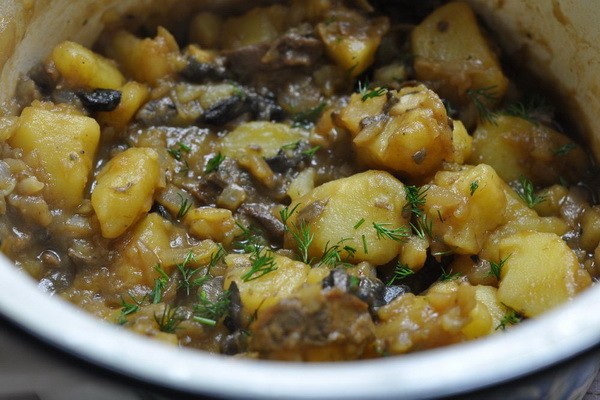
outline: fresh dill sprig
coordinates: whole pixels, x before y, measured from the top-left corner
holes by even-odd
[[[445,281],[450,281],[458,279],[462,276],[461,275],[460,273],[452,273],[451,270],[447,271],[442,267],[441,268],[442,272],[440,276],[440,281],[444,282]]]
[[[167,304],[164,305],[163,312],[160,316],[155,313],[154,318],[156,322],[159,327],[160,331],[167,333],[174,333],[178,325],[184,320],[178,313],[178,309],[174,308]]]
[[[429,190],[429,186],[424,186],[420,187],[412,185],[406,185],[405,188],[405,197],[407,201],[403,208],[404,211],[409,211],[414,214],[418,214],[422,212],[422,208],[423,208],[426,202],[427,191]]]
[[[518,182],[520,187],[517,193],[522,200],[526,203],[529,208],[532,208],[546,200],[545,196],[535,194],[534,187],[531,181],[525,177],[521,176]]]
[[[179,271],[181,276],[179,286],[180,288],[184,288],[186,295],[190,295],[190,290],[194,287],[200,286],[210,278],[207,276],[201,277],[204,279],[198,279],[192,280],[196,274],[200,271],[200,268],[191,268],[188,264],[195,261],[194,255],[192,251],[189,251],[186,255],[184,259],[181,263],[176,264],[176,266]]]
[[[191,149],[188,145],[178,141],[177,146],[169,148],[167,151],[175,160],[180,161],[182,157],[182,152],[190,153]]]
[[[268,249],[259,247],[256,247],[250,256],[251,265],[249,270],[240,277],[244,282],[248,282],[259,278],[265,275],[278,269],[273,256],[272,252]]]
[[[159,277],[155,279],[153,288],[149,294],[152,304],[157,304],[161,302],[163,297],[164,291],[169,280],[169,276],[167,274],[162,268],[160,264],[155,264],[154,269],[159,273]]]
[[[344,241],[345,242],[351,239],[349,238],[343,238],[335,244],[329,247],[329,242],[326,243],[325,248],[321,257],[320,264],[332,267],[338,264],[349,264],[349,260],[353,258],[357,250],[353,247],[348,245],[343,245]],[[343,252],[346,252],[346,257],[342,258]]]
[[[216,299],[212,301],[208,298],[207,293],[203,291],[199,294],[197,302],[194,306],[194,315],[191,319],[204,325],[215,326],[217,321],[228,313],[230,302],[230,292],[226,290],[218,295]]]
[[[376,232],[378,239],[387,239],[395,241],[404,241],[410,236],[410,232],[406,227],[402,226],[391,229],[387,227],[392,223],[375,223],[374,221],[373,226]]]
[[[505,262],[510,258],[509,254],[506,258],[502,259],[498,262],[489,262],[490,266],[489,276],[493,276],[497,278],[498,280],[500,279],[501,271],[504,266]]]
[[[303,219],[299,222],[289,223],[289,219],[296,211],[301,204],[297,204],[291,209],[286,207],[279,211],[280,217],[284,225],[285,231],[290,233],[296,244],[296,252],[302,261],[303,262],[309,264],[310,262],[308,255],[308,250],[314,239],[314,233],[311,232],[308,224]]]
[[[388,89],[386,88],[378,87],[363,94],[360,101],[364,102],[369,99],[379,97],[387,93]]]
[[[569,142],[562,146],[561,146],[553,151],[553,154],[557,156],[564,157],[577,147],[575,143],[571,142]]]
[[[498,101],[497,86],[495,85],[485,87],[476,89],[468,89],[467,94],[475,106],[481,120],[496,124],[496,118],[498,114],[490,109],[490,105]]]
[[[208,160],[203,172],[207,174],[211,172],[217,171],[221,164],[225,159],[225,156],[220,152],[218,152],[218,153]]]
[[[416,217],[416,223],[410,222],[412,229],[420,239],[425,239],[426,237],[433,238],[433,222],[426,214],[421,212]]]
[[[479,183],[476,179],[475,181],[472,181],[470,185],[470,195],[473,196],[476,191],[479,187]]]
[[[301,112],[293,116],[292,123],[292,127],[301,127],[308,128],[317,121],[323,112],[327,104],[326,102],[320,102],[318,105],[308,110]]]
[[[552,111],[552,107],[547,99],[539,95],[535,95],[527,99],[525,103],[519,102],[508,105],[501,113],[506,115],[513,116],[526,120],[535,125],[539,125],[539,119],[545,114],[550,114]]]
[[[386,284],[388,286],[393,285],[394,283],[414,274],[415,272],[411,269],[407,265],[400,262],[399,261],[395,267],[393,274],[391,278]]]
[[[189,211],[193,204],[192,203],[189,199],[184,197],[181,193],[177,193],[177,194],[181,201],[180,206],[180,207],[176,216],[176,219],[179,220],[183,218],[187,213]]]
[[[495,330],[506,330],[506,328],[510,325],[514,325],[519,323],[522,319],[522,317],[515,310],[511,309],[509,309],[506,314],[502,317],[498,326],[496,326]]]
[[[220,243],[218,244],[217,245],[217,251],[211,254],[210,260],[209,261],[207,273],[210,273],[211,269],[215,267],[217,264],[227,253],[223,247]]]
[[[308,158],[310,158],[314,157],[317,151],[321,149],[321,148],[320,144],[309,149],[302,151],[302,155]]]

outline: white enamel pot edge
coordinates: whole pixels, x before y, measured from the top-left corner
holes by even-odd
[[[600,302],[600,289],[592,288],[572,301],[537,320],[526,323],[510,332],[470,343],[399,357],[378,360],[333,364],[304,364],[268,362],[238,359],[173,348],[99,321],[57,298],[50,298],[39,290],[32,280],[16,270],[5,257],[0,258],[0,312],[35,336],[93,363],[147,382],[188,392],[247,398],[345,398],[421,398],[461,393],[523,376],[587,350],[600,343],[600,313],[593,312]],[[571,108],[597,155],[600,126],[594,126],[593,117],[600,109],[595,93],[599,86],[591,69],[598,70],[600,53],[594,42],[579,50],[578,46],[600,35],[600,28],[583,25],[564,32],[554,28],[559,15],[563,23],[579,14],[594,15],[600,7],[588,2],[559,1],[545,2],[508,0],[502,1],[473,0],[473,4],[481,11],[490,25],[506,32],[507,48],[516,52],[527,46],[526,61],[535,67],[546,66],[539,72],[554,81],[560,81],[558,89],[574,95]],[[90,1],[47,0],[36,2],[5,1],[0,3],[0,61],[4,66],[0,75],[0,100],[10,98],[16,77],[46,55],[53,45],[68,37],[89,44],[102,28],[100,8],[105,9],[118,4],[116,11],[121,12],[138,1]],[[536,16],[530,21],[522,16],[533,9]],[[540,36],[533,40],[526,30]],[[160,3],[166,6],[174,1],[167,0]],[[548,53],[554,56],[548,62]],[[587,14],[583,8],[591,8]]]

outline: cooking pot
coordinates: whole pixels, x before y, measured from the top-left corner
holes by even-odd
[[[0,255],[0,315],[35,337],[83,360],[126,377],[180,393],[239,398],[337,398],[341,399],[422,398],[457,396],[506,399],[577,398],[582,396],[598,370],[598,349],[600,345],[600,314],[595,310],[600,301],[600,288],[592,287],[570,302],[534,320],[526,321],[508,332],[464,344],[384,359],[322,364],[305,364],[241,359],[176,348],[132,333],[94,318],[58,298],[51,297],[39,290],[35,282]],[[558,94],[558,99],[597,159],[600,155],[600,85],[600,25],[600,5],[593,1],[569,0],[470,0],[472,5],[496,34],[505,51],[524,68],[532,71]],[[37,0],[3,0],[0,4],[0,101],[2,113],[14,112],[13,97],[18,76],[46,56],[53,46],[66,38],[90,45],[106,24],[113,24],[127,13],[138,16],[170,10],[178,1],[174,0]],[[226,1],[186,1],[181,16],[203,7],[218,7]]]

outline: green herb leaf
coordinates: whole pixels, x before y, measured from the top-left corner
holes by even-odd
[[[481,120],[495,124],[496,122],[497,113],[490,109],[490,104],[497,102],[498,98],[496,85],[494,85],[476,89],[471,89],[467,90],[467,94],[476,107],[479,116]]]
[[[277,268],[272,252],[269,249],[256,247],[250,256],[251,266],[249,270],[240,277],[244,282],[248,282],[259,278],[278,269]]]
[[[517,324],[522,320],[522,316],[519,315],[515,310],[511,309],[501,318],[499,325],[494,329],[497,330],[505,330],[509,325],[513,325]]]
[[[207,294],[203,291],[199,294],[197,302],[194,306],[194,315],[192,319],[197,322],[211,326],[215,326],[217,321],[228,313],[230,302],[230,291],[221,292],[214,301],[209,300]]]
[[[385,88],[379,87],[362,94],[361,101],[364,102],[369,99],[379,97],[387,93],[389,89]]]
[[[308,110],[299,113],[294,116],[292,120],[292,127],[301,127],[308,128],[317,121],[323,112],[327,104],[328,103],[322,102],[320,104]]]
[[[178,326],[184,319],[177,313],[178,309],[165,304],[163,312],[160,316],[155,313],[154,316],[155,320],[159,327],[160,331],[167,333],[174,333]]]
[[[470,195],[473,196],[475,192],[479,187],[479,184],[477,180],[476,180],[472,182],[471,181],[470,190]]]
[[[169,276],[166,273],[162,268],[160,264],[155,264],[154,269],[159,273],[159,277],[155,279],[153,288],[149,295],[151,300],[152,304],[157,304],[162,301],[163,293],[169,280]]]
[[[388,239],[396,241],[404,241],[410,236],[410,232],[407,228],[403,226],[396,228],[391,229],[387,227],[391,225],[391,223],[373,223],[373,226],[376,231],[378,239]]]
[[[302,152],[302,155],[307,156],[305,157],[311,158],[315,155],[317,151],[321,149],[321,148],[320,144]]]
[[[517,192],[520,198],[526,203],[529,208],[532,208],[546,200],[545,199],[545,196],[535,194],[534,189],[532,182],[522,175],[519,179],[519,184],[520,188]]]
[[[216,155],[209,159],[204,169],[204,173],[208,173],[212,172],[217,171],[223,161],[225,160],[225,156],[223,156],[219,151]]]
[[[179,210],[178,211],[176,218],[178,220],[180,220],[185,216],[192,206],[192,202],[188,199],[184,197],[181,193],[177,193],[181,201]]]
[[[167,151],[172,157],[178,161],[180,161],[182,157],[182,152],[190,153],[191,149],[191,148],[185,144],[181,142],[178,142],[176,146],[171,148],[167,149]]]
[[[570,142],[554,150],[553,153],[558,156],[565,156],[577,147],[575,143],[571,142]]]
[[[497,262],[490,262],[490,270],[489,275],[495,277],[499,280],[500,279],[501,271],[503,267],[506,262],[510,257],[510,255],[505,258],[496,263]]]
[[[394,283],[414,274],[415,272],[411,269],[405,264],[398,262],[396,266],[395,267],[393,275],[390,280],[385,284],[389,286],[394,284]]]

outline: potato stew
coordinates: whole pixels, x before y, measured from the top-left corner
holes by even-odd
[[[132,16],[124,22],[107,21],[107,28],[92,49],[71,41],[61,43],[19,82],[16,100],[20,115],[0,118],[0,225],[2,251],[39,282],[40,289],[70,301],[102,319],[174,345],[245,357],[285,360],[336,361],[396,355],[466,341],[501,332],[573,298],[598,277],[600,222],[591,159],[558,116],[547,95],[500,55],[494,39],[465,2],[296,0],[235,9],[197,10],[183,25]]]

